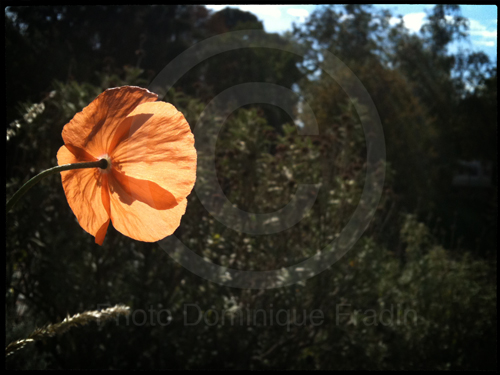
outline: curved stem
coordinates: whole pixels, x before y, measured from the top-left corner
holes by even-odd
[[[26,192],[30,189],[37,183],[44,178],[50,175],[64,171],[68,170],[77,169],[92,168],[96,168],[107,169],[107,163],[106,159],[102,159],[97,161],[91,162],[86,162],[70,164],[63,165],[54,167],[46,170],[31,179],[22,186],[11,198],[6,205],[6,212],[9,212],[12,208]]]

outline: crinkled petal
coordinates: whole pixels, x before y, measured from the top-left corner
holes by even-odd
[[[87,169],[78,169],[61,172],[62,182],[65,193],[69,204],[79,223],[84,230],[96,237],[96,242],[102,244],[102,240],[104,239],[103,228],[109,221],[109,198],[107,204],[103,199],[107,194],[109,197],[108,189],[103,184],[102,174],[97,167]],[[65,146],[62,146],[58,152],[57,157],[59,165],[82,162]]]
[[[114,228],[123,234],[137,240],[147,242],[153,242],[158,241],[172,234],[179,227],[182,216],[185,212],[186,208],[187,200],[185,199],[170,209],[159,210],[144,202],[134,198],[121,184],[116,178],[110,177],[109,182],[111,218]]]
[[[190,193],[196,180],[196,151],[194,145],[194,138],[189,125],[183,115],[173,105],[164,102],[142,103],[132,112],[116,131],[114,143],[116,147],[110,154],[114,168],[131,177],[141,180],[151,181],[172,194],[180,204]]]
[[[107,150],[113,138],[116,129],[126,117],[133,111],[135,107],[142,103],[156,101],[158,96],[143,88],[131,86],[125,86],[106,90],[80,112],[76,114],[70,122],[64,126],[62,136],[66,145],[72,145],[87,152],[96,158],[107,153]]]
[[[86,162],[97,161],[98,159],[90,154],[86,151],[85,150],[69,144],[64,146],[74,155],[79,162]]]

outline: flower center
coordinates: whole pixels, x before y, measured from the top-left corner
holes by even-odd
[[[105,174],[110,172],[112,165],[111,159],[109,155],[108,154],[104,154],[97,158],[100,160],[105,159],[107,162],[107,166],[105,169],[101,168],[100,167],[100,172]]]

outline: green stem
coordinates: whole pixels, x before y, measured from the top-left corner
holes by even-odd
[[[9,212],[22,196],[37,183],[44,178],[50,175],[58,173],[63,171],[77,169],[92,168],[96,168],[107,169],[107,163],[106,159],[102,159],[97,161],[91,162],[86,162],[70,164],[63,165],[54,167],[44,171],[39,174],[31,179],[22,186],[11,198],[6,205],[6,212]]]

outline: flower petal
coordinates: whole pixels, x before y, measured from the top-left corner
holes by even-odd
[[[118,231],[127,236],[140,241],[151,242],[158,241],[172,234],[179,227],[182,216],[185,212],[187,202],[186,198],[174,207],[170,209],[159,210],[146,203],[132,197],[117,179],[113,178],[109,178],[111,218],[114,227]]]
[[[108,219],[101,227],[98,231],[95,236],[95,243],[100,244],[98,245],[102,246],[110,221],[110,219]]]
[[[116,136],[120,138],[114,150],[110,153],[113,163],[113,167],[126,175],[137,179],[151,181],[155,183],[172,194],[180,204],[190,193],[196,180],[196,151],[194,147],[194,138],[189,125],[183,115],[173,105],[164,102],[142,103],[133,111],[129,115],[116,131]],[[130,121],[130,118],[137,119],[141,117],[141,121]]]
[[[153,208],[160,210],[170,209],[178,205],[177,201],[173,195],[155,183],[150,181],[137,179],[126,175],[112,168],[112,175],[116,182],[119,183],[127,195],[125,196],[119,196],[121,201],[126,204],[131,204],[133,200],[138,200],[148,205]]]
[[[70,144],[64,146],[75,156],[79,163],[80,162],[84,162],[97,161],[98,159],[90,154],[86,151],[83,149],[77,147]]]
[[[80,112],[76,114],[70,122],[64,126],[62,136],[66,145],[71,145],[83,149],[96,158],[106,153],[109,145],[112,141],[115,130],[132,110],[141,103],[149,102],[157,100],[157,95],[143,88],[131,86],[125,86],[106,90]]]
[[[110,203],[109,182],[108,184],[109,179],[107,174],[101,174],[102,187],[101,190],[101,197],[103,205],[106,211],[108,216],[108,220],[102,225],[95,236],[95,242],[102,246],[110,221]]]
[[[61,172],[62,182],[65,193],[69,204],[79,223],[84,230],[96,237],[96,242],[104,240],[104,236],[101,232],[103,227],[109,220],[109,212],[103,203],[103,194],[108,191],[102,183],[102,174],[97,167],[88,169],[78,169]],[[81,162],[66,146],[62,146],[59,150],[57,155],[58,163],[60,165]]]

